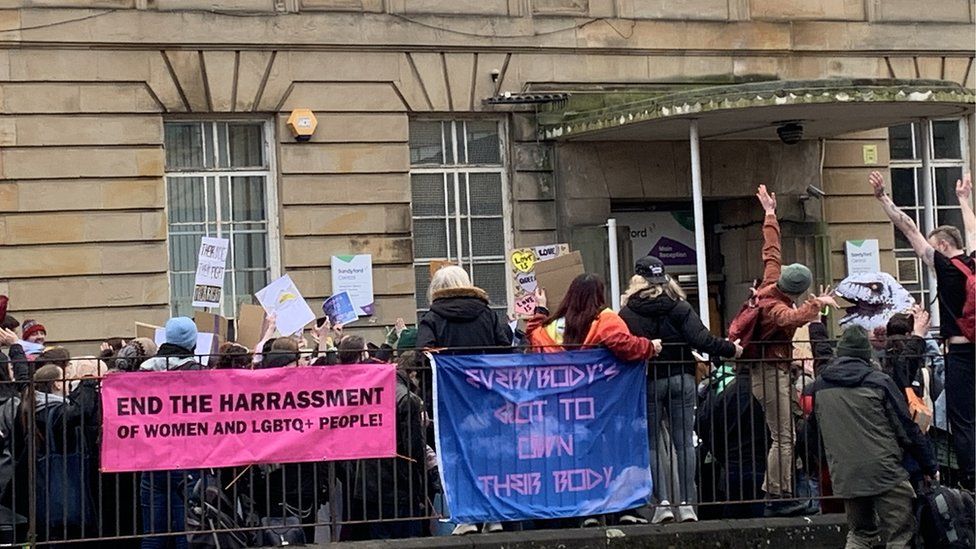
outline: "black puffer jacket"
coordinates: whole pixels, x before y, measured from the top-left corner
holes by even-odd
[[[503,349],[486,349],[479,352],[478,347],[510,347],[512,342],[512,332],[508,325],[500,319],[497,313],[489,308],[488,296],[483,290],[473,287],[440,290],[434,294],[430,310],[424,315],[419,324],[416,344],[417,348],[442,348],[461,347],[457,354],[476,354],[481,352],[507,352]]]
[[[689,303],[683,300],[675,300],[665,294],[652,298],[647,298],[636,296],[630,298],[620,313],[632,334],[650,339],[661,339],[663,346],[662,352],[651,360],[652,364],[660,365],[649,373],[649,379],[659,379],[663,377],[684,374],[695,375],[695,361],[690,351],[693,349],[710,354],[729,358],[735,355],[735,347],[731,342],[715,337],[709,333]]]

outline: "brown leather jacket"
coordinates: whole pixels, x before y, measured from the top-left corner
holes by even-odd
[[[762,251],[764,266],[763,280],[757,292],[760,310],[758,332],[744,358],[756,360],[785,369],[789,369],[792,358],[792,340],[796,330],[803,325],[818,319],[820,308],[819,304],[811,298],[799,306],[794,305],[792,298],[778,289],[777,284],[782,269],[780,229],[775,215],[770,214],[765,217],[763,228],[764,243]]]

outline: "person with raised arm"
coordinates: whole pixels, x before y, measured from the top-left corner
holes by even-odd
[[[809,268],[799,263],[782,266],[780,230],[776,215],[776,195],[767,191],[765,185],[759,185],[757,197],[764,211],[762,256],[764,265],[763,279],[756,293],[759,315],[752,344],[747,346],[742,355],[750,369],[752,393],[762,405],[772,442],[767,457],[766,477],[763,486],[766,496],[766,516],[791,516],[803,511],[806,503],[793,501],[793,481],[795,432],[791,407],[793,399],[793,387],[791,371],[793,346],[792,339],[797,329],[806,324],[817,320],[825,307],[838,307],[831,291],[827,288],[797,304],[812,285],[813,276]]]
[[[870,174],[869,181],[875,196],[894,225],[908,240],[916,254],[924,263],[935,271],[940,315],[940,333],[947,345],[945,373],[946,413],[962,474],[961,484],[972,490],[974,485],[974,465],[976,461],[976,445],[973,438],[976,433],[976,374],[976,356],[973,339],[963,334],[973,331],[973,319],[964,315],[968,301],[970,309],[975,298],[967,288],[967,280],[976,274],[976,253],[966,253],[965,248],[967,241],[971,249],[976,245],[976,214],[973,210],[971,173],[956,182],[956,195],[961,209],[965,232],[965,242],[959,228],[948,225],[937,226],[927,237],[923,235],[914,221],[894,203],[886,191],[884,177],[876,171]]]

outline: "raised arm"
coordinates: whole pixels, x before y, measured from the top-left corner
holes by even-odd
[[[869,181],[873,189],[875,196],[881,204],[883,209],[896,228],[902,232],[912,246],[916,254],[929,266],[934,265],[934,250],[912,219],[894,204],[885,191],[884,184],[884,179],[880,172],[874,171],[869,175]]]
[[[965,236],[967,249],[971,252],[976,248],[976,214],[974,211],[972,201],[972,191],[973,187],[971,174],[967,172],[961,180],[957,180],[956,187],[956,193],[962,213],[965,232]]]
[[[762,256],[764,265],[763,286],[775,283],[779,279],[781,272],[781,241],[780,230],[776,216],[776,193],[768,193],[765,185],[759,185],[757,196],[765,212],[763,227],[763,235],[764,241],[762,251]]]

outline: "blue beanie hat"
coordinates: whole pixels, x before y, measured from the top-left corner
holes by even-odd
[[[197,341],[197,329],[193,320],[187,317],[175,317],[168,320],[165,327],[165,333],[166,343],[172,344],[187,350],[193,351],[196,347]]]

